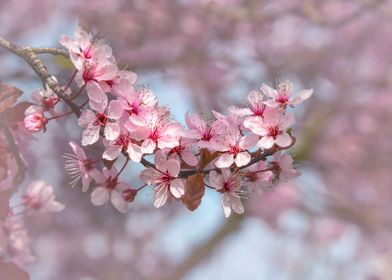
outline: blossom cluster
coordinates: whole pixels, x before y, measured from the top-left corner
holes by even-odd
[[[74,187],[81,179],[83,193],[92,187],[91,200],[94,205],[102,205],[110,201],[118,211],[127,212],[129,203],[133,201],[138,192],[148,185],[154,186],[154,207],[162,207],[168,200],[181,200],[189,210],[194,210],[200,203],[206,186],[222,194],[222,204],[226,218],[233,212],[244,213],[242,199],[253,193],[258,193],[280,180],[297,176],[299,172],[293,167],[293,161],[290,155],[283,152],[294,144],[295,140],[290,131],[295,118],[288,108],[297,105],[311,96],[313,90],[305,90],[295,96],[291,81],[285,81],[279,84],[276,89],[263,84],[259,91],[250,91],[244,107],[233,106],[229,108],[227,116],[212,110],[212,118],[204,118],[197,114],[186,114],[185,119],[186,127],[171,117],[170,109],[159,104],[152,90],[136,85],[137,75],[131,71],[119,69],[111,48],[106,43],[78,27],[73,37],[66,35],[61,36],[60,43],[68,50],[70,59],[76,70],[69,83],[64,89],[64,95],[71,99],[84,98],[85,102],[79,107],[83,110],[77,122],[83,130],[80,144],[74,141],[69,142],[73,153],[66,154],[66,170],[73,178],[71,183]],[[25,127],[29,132],[44,131],[49,120],[69,115],[56,113],[55,106],[60,100],[48,89],[40,91],[34,95],[39,104],[31,106],[26,110]],[[139,175],[144,184],[137,188],[119,180],[119,176],[129,162],[139,163],[146,167]],[[88,157],[82,147],[95,144],[100,142],[105,148],[101,156],[95,159]],[[77,94],[73,95],[67,92],[74,78],[79,88]],[[120,156],[124,163],[119,171],[115,167]],[[44,112],[54,114],[52,118],[45,118]],[[195,197],[195,192],[203,193]],[[153,157],[154,163],[147,160]],[[196,203],[196,207],[190,206]]]

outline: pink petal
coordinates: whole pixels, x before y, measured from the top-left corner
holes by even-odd
[[[276,144],[281,147],[289,147],[292,142],[292,140],[289,134],[285,132],[277,136],[277,137],[275,141]]]
[[[105,127],[104,132],[105,138],[110,141],[113,141],[117,139],[120,134],[120,126],[116,123],[108,123]]]
[[[149,154],[153,153],[156,147],[156,143],[150,139],[145,139],[147,140],[144,140],[141,146],[141,150],[143,154]]]
[[[119,119],[122,115],[124,110],[123,106],[122,106],[120,101],[114,100],[110,102],[108,108],[108,117],[115,120]]]
[[[91,194],[91,201],[95,206],[99,206],[105,204],[109,199],[109,190],[104,187],[99,187],[95,189],[94,190]]]
[[[169,159],[171,160],[166,161],[166,167],[168,172],[170,176],[175,177],[177,177],[180,171],[180,165],[178,161],[174,159]]]
[[[251,158],[250,154],[247,152],[241,152],[236,155],[235,162],[237,167],[239,167],[244,166],[250,162]]]
[[[71,147],[73,151],[79,160],[82,160],[86,159],[86,155],[84,151],[80,145],[73,141],[70,141],[69,144]]]
[[[246,150],[251,148],[255,146],[259,140],[259,136],[258,136],[254,134],[248,134],[248,135],[241,137],[240,142],[239,140],[239,145],[242,150]]]
[[[131,160],[135,162],[140,162],[142,158],[143,154],[141,150],[140,146],[132,143],[128,145],[127,152]]]
[[[118,145],[111,145],[113,146],[109,146],[104,152],[102,158],[107,160],[111,161],[115,159],[120,155],[122,148],[122,146]]]
[[[123,213],[126,213],[128,210],[128,203],[125,201],[124,200],[121,195],[118,191],[112,191],[111,194],[111,202],[115,208],[119,211]]]
[[[186,163],[191,166],[196,166],[198,163],[198,158],[191,152],[187,151],[183,151],[181,155],[182,158],[185,162]]]
[[[159,208],[163,206],[166,202],[168,195],[168,188],[164,186],[160,186],[155,188],[155,194],[154,207]]]
[[[88,127],[83,131],[81,144],[84,146],[93,144],[98,141],[99,138],[100,126],[91,125]]]
[[[104,112],[106,108],[108,103],[108,99],[106,94],[103,91],[100,86],[96,83],[88,83],[86,87],[87,92],[89,99],[89,104],[92,109],[99,112]]]
[[[83,128],[87,128],[89,125],[93,124],[96,120],[96,115],[92,110],[86,109],[88,110],[83,111],[81,115],[78,120],[78,124]]]
[[[261,117],[254,117],[250,116],[252,117],[247,117],[244,122],[244,126],[250,130],[254,133],[258,135],[263,136],[268,134],[268,132]]]
[[[273,146],[275,142],[273,137],[267,136],[263,136],[265,137],[262,137],[258,143],[258,146],[261,148],[265,149],[269,149]]]
[[[233,107],[229,107],[228,109],[231,113],[236,115],[239,116],[247,116],[252,115],[252,111],[248,108],[240,108],[236,106],[231,106]]]
[[[170,190],[173,196],[177,198],[181,198],[184,194],[185,192],[185,188],[183,183],[181,179],[176,179],[170,182]]]
[[[231,166],[234,162],[234,158],[233,154],[225,153],[221,155],[220,155],[215,163],[215,166],[219,168],[227,168]]]
[[[276,90],[263,83],[261,87],[260,88],[261,92],[265,95],[273,99],[275,99],[276,98],[278,93],[277,92]]]
[[[211,187],[213,187],[218,190],[222,189],[224,184],[223,177],[214,170],[209,173],[209,183]]]

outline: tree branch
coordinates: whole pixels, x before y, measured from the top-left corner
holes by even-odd
[[[49,73],[48,69],[44,63],[39,59],[33,48],[29,47],[23,47],[19,48],[15,45],[4,38],[0,37],[0,45],[9,51],[13,53],[27,62],[30,66],[41,79],[44,85],[47,84],[54,93],[68,105],[78,118],[81,114],[79,106],[70,100],[68,100],[66,96],[63,95],[63,91],[61,87],[54,77]],[[47,50],[54,50],[51,48],[40,48],[34,49],[42,52],[47,51],[46,53],[51,53]]]

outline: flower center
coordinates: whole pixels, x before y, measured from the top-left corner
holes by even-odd
[[[280,133],[281,135],[281,133],[278,126],[276,125],[272,125],[268,127],[268,135],[274,137],[274,138],[278,136]]]
[[[102,126],[106,126],[107,122],[108,124],[108,119],[106,115],[102,113],[97,112],[96,115],[96,119],[95,124],[98,125]]]
[[[92,81],[90,80],[94,80],[95,74],[95,67],[94,65],[89,63],[85,63],[84,66],[82,77],[85,82]]]
[[[117,184],[117,180],[116,176],[115,178],[112,178],[111,175],[108,179],[107,177],[106,184],[106,188],[110,190],[114,190],[116,188]]]
[[[284,104],[286,104],[289,100],[289,99],[286,93],[281,93],[277,96],[279,97],[275,100],[279,103]]]
[[[239,146],[237,145],[233,146],[231,146],[230,149],[229,153],[230,153],[234,155],[236,155],[241,152],[241,150]]]

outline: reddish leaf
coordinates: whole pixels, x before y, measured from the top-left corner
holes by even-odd
[[[0,113],[9,108],[15,103],[18,98],[23,92],[19,89],[11,85],[5,84],[0,84]]]
[[[199,170],[203,170],[207,165],[217,157],[218,157],[219,153],[220,152],[215,152],[211,154],[211,152],[207,149],[204,149],[200,150],[200,157]]]
[[[193,211],[197,209],[201,203],[203,197],[205,192],[204,176],[200,173],[198,173],[191,176],[186,180],[185,189],[185,193],[183,197],[182,196],[182,201],[187,208],[191,211]]]
[[[24,120],[24,114],[26,109],[34,103],[26,102],[21,102],[10,108],[6,111],[7,117],[8,122],[10,125],[15,124]]]
[[[27,280],[29,279],[29,275],[23,270],[13,263],[9,262],[0,261],[0,276],[6,278],[2,278],[0,279],[19,280]]]

